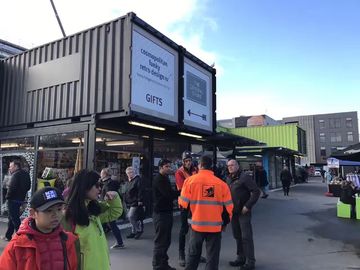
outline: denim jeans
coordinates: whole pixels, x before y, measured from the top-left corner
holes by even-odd
[[[111,228],[113,234],[116,239],[117,243],[117,244],[121,245],[123,244],[122,235],[121,237],[121,232],[116,223],[116,219],[115,221],[112,221],[108,223]]]
[[[132,227],[132,233],[142,232],[143,230],[143,225],[142,221],[138,219],[137,212],[137,208],[139,207],[130,207],[128,214],[127,214]]]

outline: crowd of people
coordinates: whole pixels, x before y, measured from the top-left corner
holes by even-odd
[[[139,240],[144,231],[144,186],[141,178],[132,167],[126,168],[127,181],[122,199],[119,192],[120,186],[118,181],[112,179],[110,168],[103,168],[100,173],[85,169],[76,173],[68,188],[63,193],[55,187],[44,187],[34,193],[30,201],[29,216],[20,223],[19,207],[24,203],[26,194],[31,187],[29,174],[21,169],[20,161],[12,161],[10,165],[11,176],[7,198],[9,206],[9,218],[8,229],[3,239],[9,242],[0,258],[0,269],[110,269],[110,259],[106,232],[111,231],[116,241],[110,248],[121,249],[125,247],[117,221],[125,212],[131,226],[131,232],[125,238]],[[185,151],[182,155],[182,165],[175,171],[176,189],[172,188],[169,176],[174,173],[172,169],[172,161],[163,158],[158,163],[159,171],[152,181],[152,188],[154,239],[152,266],[154,270],[170,270],[177,269],[169,265],[168,250],[171,244],[171,236],[173,221],[174,200],[178,200],[180,210],[179,253],[179,265],[187,270],[194,270],[198,268],[199,263],[205,263],[205,270],[218,269],[221,244],[221,234],[230,223],[236,244],[235,258],[228,265],[245,270],[255,269],[255,255],[251,220],[253,207],[260,197],[267,198],[266,188],[268,184],[266,171],[258,165],[254,173],[243,171],[235,159],[228,160],[226,164],[228,173],[224,179],[218,178],[214,172],[212,158],[205,155],[199,158],[195,167],[191,152]],[[280,176],[284,189],[284,196],[289,194],[289,181],[292,177],[285,166]],[[206,256],[201,256],[203,241],[206,246]],[[187,236],[189,240],[188,249],[185,249]]]

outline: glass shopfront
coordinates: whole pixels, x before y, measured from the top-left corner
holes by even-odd
[[[69,133],[63,133],[39,136],[39,146],[37,154],[37,185],[36,190],[45,186],[54,186],[62,190],[69,185],[74,173],[83,168],[84,132],[71,132]]]
[[[1,190],[0,197],[0,215],[7,215],[7,207],[5,202],[5,198],[9,184],[10,176],[8,172],[10,162],[14,160],[20,160],[22,164],[23,169],[29,172],[31,179],[32,184],[33,182],[33,177],[32,177],[34,169],[35,154],[34,149],[34,137],[27,137],[23,138],[17,138],[2,140],[0,142],[0,186]]]

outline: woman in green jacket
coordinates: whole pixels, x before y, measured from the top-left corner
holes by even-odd
[[[78,254],[78,261],[79,265],[78,269],[91,270],[96,270],[100,269],[105,270],[110,269],[110,261],[108,245],[105,234],[103,230],[102,223],[106,223],[117,219],[121,216],[123,209],[118,193],[114,191],[107,192],[105,196],[105,201],[101,202],[98,201],[98,196],[100,192],[100,185],[99,181],[100,177],[95,171],[81,170],[75,177],[70,189],[67,208],[65,214],[65,219],[66,227],[70,229],[79,237]]]

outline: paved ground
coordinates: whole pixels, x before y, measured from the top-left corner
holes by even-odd
[[[284,197],[281,191],[272,191],[267,199],[261,199],[253,210],[253,223],[257,264],[256,270],[335,270],[360,269],[360,239],[359,235],[360,221],[336,218],[336,204],[337,198],[325,197],[326,187],[318,178],[313,178],[307,183],[292,187],[289,197]],[[112,269],[133,270],[147,270],[152,269],[151,265],[153,242],[153,231],[152,222],[145,225],[145,232],[141,240],[129,240],[124,237],[130,232],[127,228],[122,231],[126,248],[122,250],[111,250]],[[231,227],[223,234],[220,264],[220,269],[238,269],[229,266],[228,261],[235,258],[235,243],[231,234]],[[169,250],[170,264],[179,269],[183,269],[177,265],[177,236],[179,229],[179,219],[176,215],[173,231],[173,242]],[[3,234],[5,229],[3,222],[0,226],[0,233]],[[113,244],[113,238],[109,235],[109,244]],[[4,247],[5,242],[0,242],[0,249]],[[198,269],[204,269],[204,263]]]

